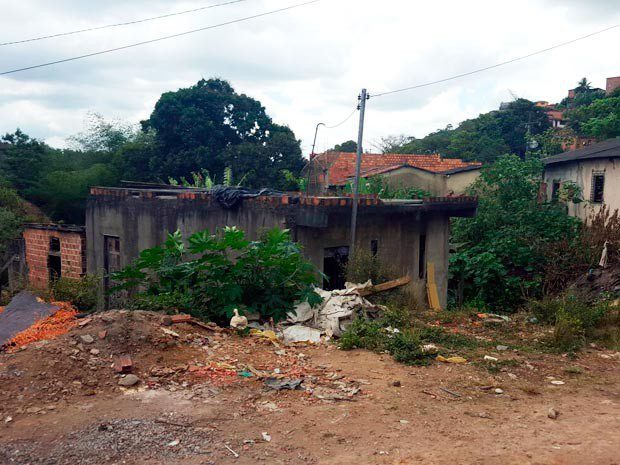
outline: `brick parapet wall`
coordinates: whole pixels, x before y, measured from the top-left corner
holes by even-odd
[[[84,233],[30,228],[26,228],[23,233],[26,253],[26,261],[28,268],[28,278],[31,286],[45,290],[49,284],[48,258],[51,238],[58,238],[60,242],[61,272],[62,277],[77,279],[81,278],[86,273],[86,242]]]

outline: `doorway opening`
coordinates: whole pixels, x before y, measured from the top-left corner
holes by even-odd
[[[346,267],[349,257],[349,246],[343,246],[339,247],[324,248],[324,258],[323,269],[326,277],[324,280],[323,286],[325,290],[343,289],[345,287],[346,277]]]
[[[49,282],[53,283],[60,279],[62,275],[62,265],[61,252],[60,239],[53,237],[50,239],[48,255],[48,262]]]

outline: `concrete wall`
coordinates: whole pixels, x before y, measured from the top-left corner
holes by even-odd
[[[569,203],[568,208],[569,214],[580,218],[585,221],[591,215],[601,209],[601,204],[590,202],[593,172],[605,172],[604,203],[609,206],[611,210],[620,209],[620,166],[620,158],[613,158],[609,159],[600,159],[582,160],[578,162],[561,163],[549,165],[545,168],[544,179],[547,186],[547,199],[552,200],[553,181],[573,181],[582,188],[584,202],[577,204]]]
[[[465,194],[467,189],[480,175],[480,169],[473,170],[464,171],[448,175],[445,175],[446,181],[446,191],[443,195],[447,195],[450,193],[457,195]]]
[[[382,175],[388,184],[393,187],[414,187],[423,189],[432,195],[440,197],[450,195],[459,195],[464,194],[466,190],[477,178],[480,174],[480,170],[475,170],[465,171],[447,175],[443,174],[437,174],[409,167],[404,167]]]
[[[120,237],[121,266],[126,266],[144,249],[161,244],[168,233],[179,229],[186,235],[205,229],[212,231],[225,226],[237,226],[245,231],[252,240],[258,238],[263,231],[276,227],[291,229],[293,238],[301,244],[305,254],[322,272],[325,248],[349,245],[350,208],[327,209],[293,206],[289,208],[251,205],[247,202],[237,210],[224,210],[214,201],[207,199],[186,200],[174,197],[144,198],[112,198],[92,196],[88,204],[86,222],[88,249],[88,273],[101,273],[104,267],[104,235]],[[445,307],[447,299],[449,213],[398,211],[387,213],[385,207],[361,207],[358,221],[357,248],[370,250],[370,240],[377,240],[379,252],[399,273],[411,275],[412,280],[411,289],[421,304],[426,305],[425,277],[419,278],[419,246],[420,234],[426,234],[426,260],[435,263],[437,284],[441,304]]]
[[[61,276],[65,278],[80,279],[86,271],[85,238],[84,233],[63,231],[50,229],[50,230],[26,227],[23,233],[29,284],[36,288],[45,289],[49,287],[49,277],[48,260],[51,238],[58,238],[60,242],[61,268]]]

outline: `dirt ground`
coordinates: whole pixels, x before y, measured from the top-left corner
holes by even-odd
[[[154,465],[265,464],[590,464],[620,464],[620,359],[615,352],[590,347],[575,358],[509,348],[505,350],[485,349],[467,356],[471,363],[460,365],[435,363],[427,367],[409,367],[395,363],[390,357],[361,350],[345,352],[332,345],[288,347],[260,337],[243,337],[224,331],[213,331],[186,323],[162,327],[161,316],[144,312],[109,312],[86,320],[69,333],[52,341],[35,343],[15,353],[0,354],[0,463],[21,465],[84,464],[150,464]],[[111,366],[117,356],[130,354],[139,383],[127,388],[118,385],[122,377]],[[304,380],[301,389],[277,391],[266,386],[264,377]],[[509,362],[492,372],[485,368],[484,354]],[[560,413],[555,419],[549,418],[550,408]]]

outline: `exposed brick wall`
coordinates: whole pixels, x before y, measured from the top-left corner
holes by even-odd
[[[606,93],[607,95],[611,94],[614,90],[620,87],[620,76],[616,77],[613,77],[607,78],[606,83]]]
[[[62,277],[78,279],[86,273],[86,253],[85,234],[80,232],[33,228],[26,228],[23,233],[25,244],[29,283],[34,287],[44,289],[48,287],[49,281],[48,258],[51,238],[58,238],[60,242],[61,272]]]

